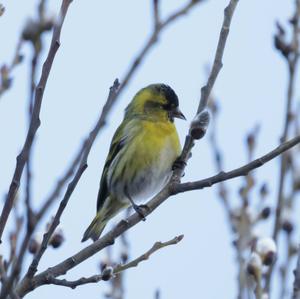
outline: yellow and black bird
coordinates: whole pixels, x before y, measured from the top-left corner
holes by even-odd
[[[173,164],[180,154],[181,150],[179,138],[174,123],[174,118],[186,119],[179,109],[178,98],[172,88],[164,84],[152,84],[142,89],[136,94],[131,102],[126,109],[124,118],[114,135],[110,147],[108,156],[105,163],[101,179],[97,202],[97,212],[96,216],[83,235],[82,242],[90,238],[95,241],[99,238],[107,222],[119,212],[131,204],[135,210],[142,215],[140,208],[135,202],[141,199],[145,199],[159,192],[166,184],[170,178]]]

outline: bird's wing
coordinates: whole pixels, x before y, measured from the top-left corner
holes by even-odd
[[[126,123],[123,122],[118,128],[115,133],[112,140],[107,158],[104,167],[100,183],[100,186],[98,194],[97,203],[97,211],[99,211],[103,205],[105,201],[109,195],[107,180],[107,174],[110,166],[112,162],[117,155],[123,147],[127,139],[127,135],[125,133]]]

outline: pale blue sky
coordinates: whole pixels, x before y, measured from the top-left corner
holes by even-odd
[[[45,93],[41,114],[42,124],[38,132],[34,148],[34,200],[37,205],[43,200],[72,158],[83,138],[94,124],[112,83],[116,76],[120,79],[143,44],[152,27],[150,1],[82,1],[74,0],[69,10],[62,32],[61,45],[53,66]],[[155,289],[161,288],[162,298],[232,298],[236,295],[234,257],[231,245],[232,237],[229,232],[221,204],[216,196],[216,187],[180,195],[169,200],[143,222],[129,232],[132,258],[148,250],[157,239],[164,241],[182,233],[186,236],[179,245],[162,250],[137,268],[126,272],[126,298],[152,299]],[[292,1],[282,0],[240,0],[233,22],[224,57],[224,66],[216,83],[215,92],[221,102],[221,113],[219,121],[219,141],[224,152],[226,170],[242,165],[246,160],[244,140],[245,133],[257,124],[261,124],[260,139],[256,155],[265,153],[277,145],[282,130],[286,82],[286,68],[280,56],[274,50],[272,37],[275,31],[275,20],[285,20],[291,13]],[[100,134],[90,154],[88,168],[77,187],[61,220],[67,239],[60,250],[48,250],[40,265],[39,271],[57,263],[85,246],[80,240],[85,229],[94,215],[98,184],[111,137],[122,118],[124,109],[137,90],[150,83],[163,82],[172,86],[179,96],[181,109],[190,121],[194,115],[198,102],[200,88],[205,81],[204,65],[212,62],[223,17],[223,9],[229,0],[213,0],[201,5],[172,25],[163,33],[157,45],[151,51],[112,111],[108,120],[108,126]],[[13,72],[13,87],[0,101],[0,137],[2,141],[0,160],[1,175],[0,186],[0,195],[5,196],[15,165],[15,158],[23,144],[26,131],[27,95],[30,53],[27,45],[24,51],[26,61]],[[37,0],[16,1],[2,0],[7,12],[0,19],[0,33],[1,39],[0,64],[11,60],[21,28],[28,17],[34,14]],[[106,282],[93,285],[87,285],[74,290],[54,286],[44,286],[27,296],[31,299],[60,297],[73,298],[100,298],[106,287]],[[206,137],[195,146],[184,180],[194,180],[206,177],[215,173],[209,144]],[[269,181],[271,185],[270,203],[275,205],[278,164],[277,160],[266,165],[257,172],[258,179]],[[96,274],[100,253],[67,274],[69,279]],[[186,1],[161,0],[162,14],[166,15]],[[189,124],[178,120],[176,124],[183,142]],[[230,183],[233,199],[237,198],[237,187],[240,181],[236,180]],[[50,2],[50,11],[55,15],[59,8],[60,0]],[[50,34],[44,44],[48,50]]]

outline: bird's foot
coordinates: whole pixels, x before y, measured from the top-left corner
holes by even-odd
[[[148,206],[143,204],[141,205],[134,204],[133,206],[132,204],[132,206],[136,213],[137,212],[143,221],[147,220],[146,219],[146,214],[149,210],[149,207]]]
[[[177,169],[183,169],[187,164],[186,162],[180,159],[180,158],[181,157],[177,158],[174,162],[172,166],[172,169],[173,171]]]
[[[172,167],[172,171],[173,170],[180,168],[181,169],[186,166],[186,162],[182,160],[179,158],[177,158],[174,162]]]

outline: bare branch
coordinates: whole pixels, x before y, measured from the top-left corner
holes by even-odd
[[[138,266],[140,262],[147,260],[148,260],[151,255],[158,250],[171,245],[175,245],[181,241],[183,239],[184,235],[179,235],[170,240],[166,242],[157,242],[145,253],[139,257],[132,261],[124,265],[120,265],[114,268],[114,269],[113,273],[116,274],[120,272],[124,271],[130,268],[136,267]]]
[[[261,166],[280,155],[296,145],[300,143],[300,136],[298,136],[284,143],[283,143],[273,150],[265,155],[241,167],[231,171],[227,172],[221,172],[218,174],[209,178],[202,180],[193,182],[189,182],[175,185],[173,189],[174,194],[192,190],[198,190],[207,187],[209,187],[217,183],[241,176],[245,176],[251,171]]]
[[[33,277],[31,281],[25,280],[22,281],[17,288],[17,293],[22,297],[31,290],[41,285],[45,284],[45,280],[49,275],[55,277],[66,274],[71,269],[75,267],[107,246],[114,244],[115,239],[141,221],[140,214],[135,213],[125,220],[120,221],[117,226],[91,245],[86,247],[77,253],[58,264]],[[241,176],[247,175],[250,171],[259,167],[296,145],[300,143],[300,136],[282,144],[274,150],[258,159],[255,160],[237,169],[227,172],[222,172],[216,175],[200,181],[180,184],[172,180],[163,190],[147,203],[148,208],[145,212],[145,216],[149,215],[169,197],[178,193],[182,192],[210,187],[215,184],[224,181]]]
[[[207,83],[201,90],[201,97],[199,106],[197,112],[197,114],[204,110],[207,106],[210,94],[213,87],[215,83],[217,77],[223,65],[222,60],[227,39],[229,32],[230,27],[232,18],[236,7],[239,1],[240,0],[231,0],[229,4],[224,11],[224,18],[220,34],[216,51],[212,69],[209,76]]]
[[[97,283],[102,280],[102,275],[100,274],[96,275],[94,275],[90,277],[87,278],[83,277],[77,280],[71,281],[64,279],[58,279],[52,276],[48,276],[47,279],[47,283],[45,284],[52,284],[67,287],[74,289],[79,286],[92,283]]]
[[[153,15],[154,23],[153,21],[154,25],[154,31],[158,30],[156,29],[160,26],[160,22],[159,5],[159,0],[154,0],[152,1],[153,3]]]
[[[220,33],[217,47],[214,60],[213,66],[208,78],[206,85],[201,88],[201,96],[199,104],[196,115],[200,115],[204,111],[207,106],[210,94],[220,70],[222,67],[222,61],[223,55],[225,48],[231,22],[234,12],[239,0],[230,0],[228,5],[224,11],[224,17],[223,22]],[[181,177],[183,174],[185,166],[188,160],[191,155],[191,150],[194,145],[194,138],[189,133],[186,137],[183,149],[181,154],[180,159],[183,163],[181,168],[177,168],[174,172],[172,178],[173,181],[180,181]],[[201,137],[204,137],[204,133]]]
[[[287,56],[285,56],[288,67],[289,74],[288,81],[288,85],[286,103],[286,109],[284,119],[284,126],[283,133],[281,138],[281,142],[287,141],[290,126],[291,122],[292,106],[292,102],[294,95],[295,83],[296,68],[298,63],[299,57],[299,52],[300,8],[300,0],[295,0],[295,12],[291,22],[293,30],[292,39],[290,47],[291,51]],[[288,165],[288,159],[287,155],[282,155],[280,165],[279,179],[277,200],[276,209],[275,219],[273,231],[273,238],[277,244],[280,229],[281,225],[281,216],[285,202],[284,197],[284,193],[286,177]],[[265,291],[269,293],[271,285],[271,280],[274,267],[271,266],[266,277]]]
[[[298,253],[298,257],[297,264],[296,268],[294,272],[295,278],[293,288],[293,294],[292,299],[300,299],[300,247],[299,245]]]
[[[136,267],[143,261],[148,260],[151,255],[157,251],[165,247],[178,244],[183,238],[185,236],[181,235],[176,237],[166,242],[156,242],[148,251],[132,261],[123,265],[118,265],[111,270],[111,275],[105,278],[103,274],[94,275],[87,278],[83,277],[77,280],[71,281],[64,279],[58,279],[51,275],[47,276],[46,279],[45,284],[53,284],[72,288],[73,289],[81,285],[92,283],[97,283],[102,280],[107,280],[120,273],[130,268]],[[103,273],[106,270],[104,269]]]
[[[26,163],[28,158],[29,152],[31,147],[37,131],[40,125],[40,118],[39,118],[44,91],[46,86],[49,75],[54,59],[56,53],[59,47],[60,43],[60,36],[63,23],[65,17],[69,6],[72,0],[64,0],[62,3],[59,22],[55,24],[51,43],[48,55],[45,62],[43,66],[41,77],[35,92],[35,98],[32,116],[29,129],[27,135],[24,145],[21,152],[17,158],[17,162],[15,170],[9,190],[1,216],[0,221],[0,240],[2,239],[2,235],[8,218],[11,211],[16,194],[19,188],[20,182],[21,177]]]

